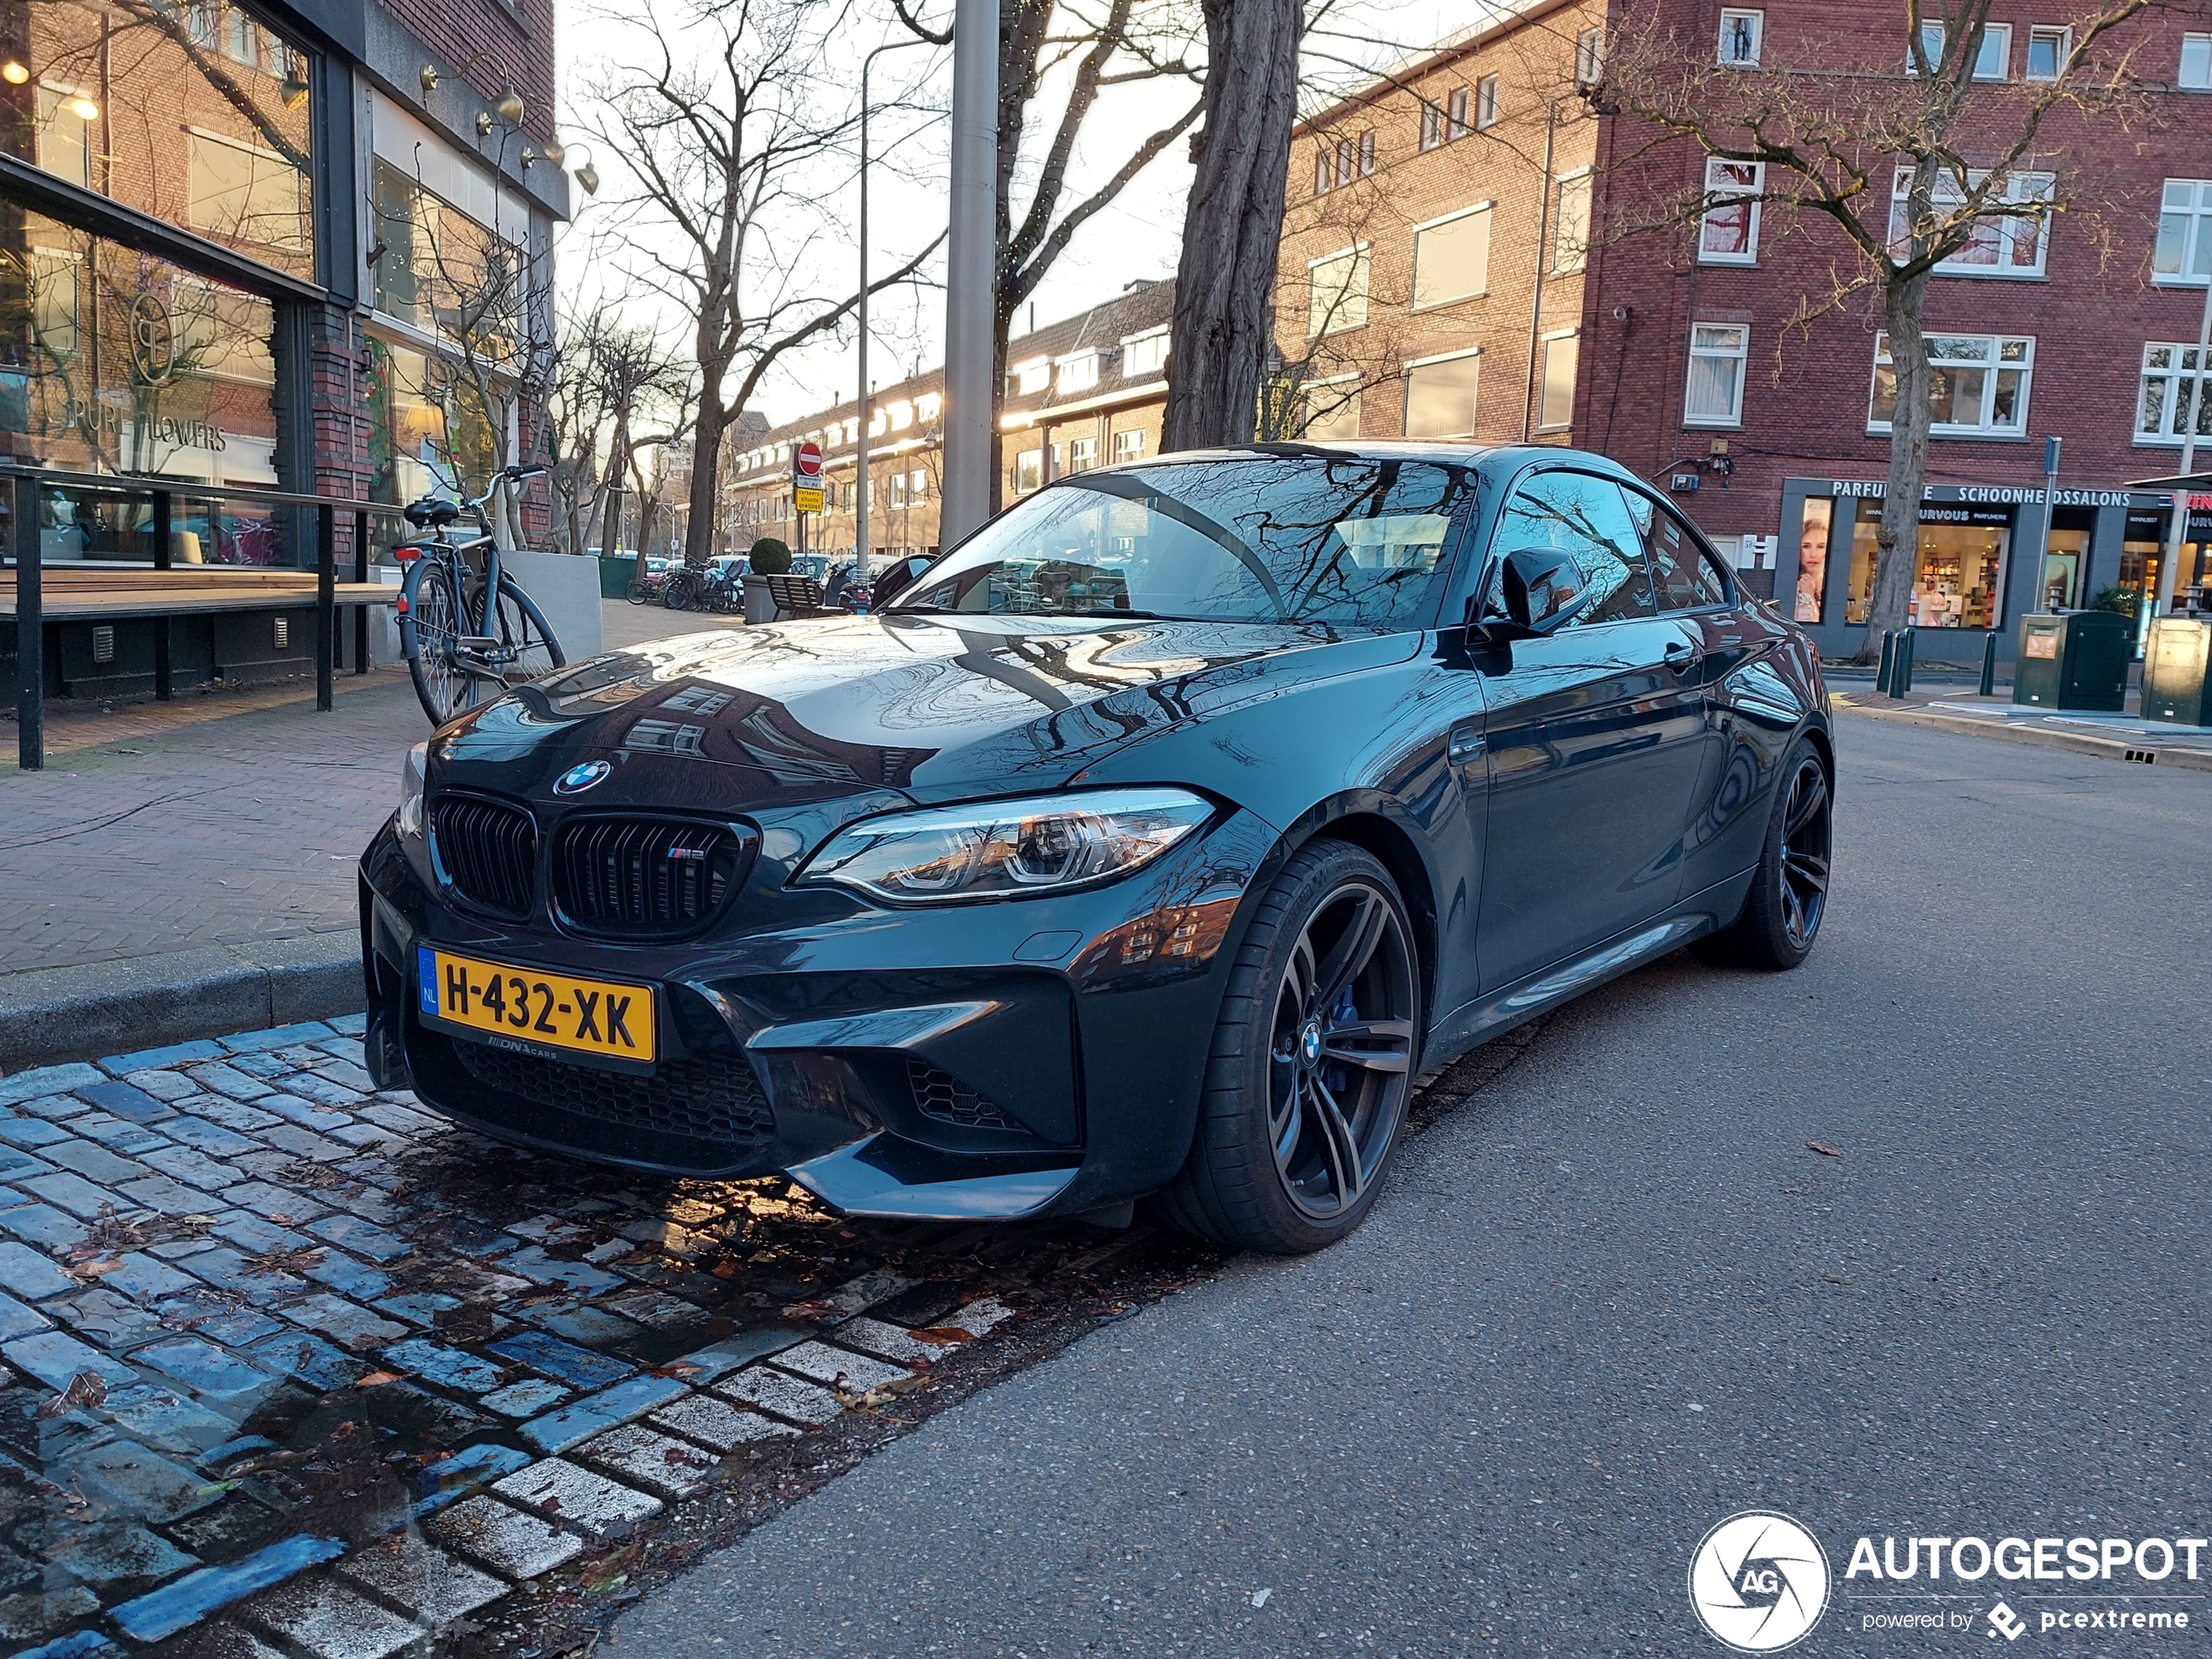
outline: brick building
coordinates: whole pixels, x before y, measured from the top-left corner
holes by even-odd
[[[492,467],[532,452],[536,413],[522,390],[533,344],[550,339],[551,235],[570,199],[556,129],[552,0],[193,0],[153,7],[88,0],[0,0],[0,457],[68,469],[405,501],[432,488],[479,490]],[[179,498],[171,553],[185,562],[292,565],[309,557],[289,517],[209,496]],[[152,554],[145,506],[57,489],[44,492],[40,524],[45,560],[145,563]],[[50,689],[83,693],[132,690],[149,621],[118,624],[105,673],[80,646],[86,624],[49,624]],[[179,676],[256,666],[233,640],[216,660],[203,622],[175,624]],[[489,372],[489,399],[463,369],[469,357]]]
[[[1285,433],[1556,442],[1602,450],[1663,487],[1835,657],[1858,648],[1888,450],[1878,309],[1865,294],[1797,329],[1788,327],[1804,297],[1824,295],[1851,253],[1832,225],[1726,199],[1757,180],[1593,108],[1575,90],[1602,62],[1603,0],[1522,0],[1299,125],[1294,145],[1278,294],[1279,342],[1292,392],[1276,400]],[[1914,611],[1922,626],[1958,631],[1921,653],[1972,660],[1993,631],[2007,657],[2019,617],[2049,603],[2148,604],[2170,523],[2171,496],[2128,483],[2172,471],[2212,249],[2212,35],[2155,11],[2128,37],[2151,114],[2124,126],[2055,113],[2022,192],[2079,189],[2081,212],[2005,220],[1932,279],[1926,309],[1943,401],[1931,448]],[[1763,9],[1666,0],[1682,34],[1721,64],[1812,63],[1903,72],[1902,17],[1827,0],[1780,0]],[[2045,74],[2065,43],[2066,12],[2047,0],[2021,0],[1992,17],[1976,78],[2016,84]],[[1701,188],[1714,205],[1702,223],[1676,232],[1612,233],[1649,204]],[[2201,581],[2212,501],[2194,513],[2179,585]],[[2043,437],[2065,440],[2058,489],[2045,502]],[[2212,438],[2212,386],[2206,388],[2199,431]]]
[[[1008,503],[1053,477],[1115,461],[1140,459],[1158,453],[1173,285],[1143,280],[1116,299],[1011,341],[999,426],[1001,496]],[[719,543],[740,550],[766,535],[799,546],[790,495],[791,450],[799,442],[817,442],[825,452],[825,513],[806,525],[806,550],[848,559],[854,546],[860,407],[856,399],[769,429],[738,456],[725,497],[730,519]],[[870,444],[872,552],[880,561],[937,548],[944,385],[941,368],[877,391]]]

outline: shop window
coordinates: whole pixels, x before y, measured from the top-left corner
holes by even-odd
[[[307,247],[307,179],[278,153],[212,134],[195,132],[187,135],[191,149],[189,219],[195,228],[218,240],[300,252]]]
[[[1700,221],[1699,262],[1706,264],[1756,265],[1757,259],[1757,241],[1764,164],[1707,158],[1704,182],[1708,206]]]
[[[1908,615],[1909,625],[1929,628],[1994,628],[2002,623],[2002,595],[2013,509],[1932,505],[1922,508],[1918,529],[1918,556]],[[1879,516],[1878,508],[1861,518],[1855,527],[1844,621],[1864,625],[1870,604]]]
[[[2033,337],[1929,334],[1925,341],[1931,366],[1930,397],[1934,435],[1973,437],[2013,435],[2026,432],[2034,343]],[[1886,333],[1878,336],[1868,432],[1887,433],[1896,409],[1896,377]]]
[[[1130,429],[1114,433],[1113,446],[1113,458],[1117,462],[1136,461],[1143,456],[1145,443],[1145,434],[1140,429]]]
[[[2145,345],[2134,434],[2135,442],[2180,445],[2186,435],[2192,393],[2195,402],[2195,428],[2200,442],[2212,441],[2212,372],[2201,373],[2199,349],[2193,344],[2172,342]],[[2206,363],[2205,370],[2212,371],[2212,362]]]
[[[2187,33],[2182,36],[2177,73],[2177,85],[2192,90],[2212,90],[2212,33]]]
[[[1933,268],[1940,275],[2027,278],[2044,275],[2047,241],[2046,219],[2040,212],[1976,218],[1966,245]],[[1889,236],[1892,250],[1901,253],[1909,243],[1912,228],[1909,195],[1914,170],[1901,166],[1894,173]],[[1996,199],[2005,203],[2048,203],[2052,199],[2054,174],[2021,172],[2008,177]],[[1941,173],[1932,182],[1930,195],[1931,228],[1953,220],[1967,194],[1955,178]],[[1979,172],[1968,174],[1969,187],[1979,188],[1988,174]]]
[[[1485,202],[1414,228],[1412,308],[1416,311],[1480,295],[1487,291],[1492,204]]]
[[[2212,180],[2168,179],[2163,182],[2157,238],[2154,255],[2154,281],[2160,284],[2198,285],[2212,278]]]
[[[1367,244],[1363,243],[1309,262],[1308,336],[1314,337],[1362,327],[1367,320],[1369,262]]]
[[[2035,27],[2030,29],[2025,78],[2030,80],[2053,81],[2058,79],[2072,51],[2071,29],[2067,27]]]
[[[1159,374],[1164,368],[1170,345],[1170,331],[1166,328],[1160,328],[1122,341],[1122,368],[1124,380],[1134,380]]]
[[[371,499],[403,504],[427,494],[480,495],[495,465],[494,419],[504,419],[504,408],[486,408],[473,380],[442,356],[372,337],[368,394],[370,413]]]
[[[1818,624],[1824,620],[1825,591],[1835,503],[1831,498],[1807,499],[1801,528],[1797,577],[1793,607],[1793,619],[1801,624]]]
[[[1759,66],[1764,23],[1763,10],[1723,9],[1721,15],[1718,62],[1726,67],[1753,68]]]
[[[1305,414],[1303,437],[1317,442],[1351,441],[1360,436],[1360,379],[1357,374],[1334,377],[1309,383],[1304,393]]]
[[[1683,419],[1688,425],[1732,426],[1741,425],[1749,329],[1743,324],[1697,323],[1691,326]]]
[[[513,243],[446,202],[388,161],[379,158],[374,168],[375,236],[381,249],[375,260],[374,293],[376,310],[426,333],[435,334],[495,363],[509,361],[516,349],[529,274],[524,257]]]
[[[1410,438],[1453,439],[1471,436],[1474,429],[1480,377],[1480,352],[1470,351],[1408,364],[1405,372],[1405,435]]]
[[[1546,338],[1541,343],[1542,359],[1537,428],[1541,431],[1565,430],[1571,427],[1578,361],[1579,341],[1574,332]]]
[[[1557,188],[1553,272],[1561,275],[1584,269],[1590,226],[1593,176],[1586,172],[1561,179]]]

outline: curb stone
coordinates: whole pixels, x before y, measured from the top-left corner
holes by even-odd
[[[1840,711],[2033,746],[2059,749],[2124,762],[2143,763],[2146,758],[2161,766],[2212,772],[2212,751],[2182,746],[2159,746],[2148,738],[2128,741],[2039,726],[2015,725],[2001,720],[1905,710],[1884,710],[1854,703],[1839,705]]]
[[[260,1030],[363,1012],[366,1007],[357,930],[350,927],[287,939],[179,951],[99,963],[27,969],[0,975],[0,1072],[208,1041],[222,1034]]]

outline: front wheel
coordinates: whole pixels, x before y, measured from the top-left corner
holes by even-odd
[[[529,596],[502,572],[500,582],[496,619],[502,676],[509,687],[533,680],[566,664],[566,658],[550,624]]]
[[[1710,964],[1774,971],[1794,969],[1809,957],[1824,916],[1832,857],[1832,799],[1828,769],[1816,745],[1801,736],[1791,749],[1774,792],[1767,833],[1751,889],[1735,922],[1691,946],[1694,953]]]
[[[1230,1245],[1284,1254],[1317,1251],[1349,1233],[1371,1209],[1394,1154],[1405,1121],[1422,1037],[1422,995],[1412,926],[1393,877],[1377,859],[1349,843],[1315,841],[1296,853],[1262,900],[1230,974],[1203,1087],[1196,1133],[1185,1167],[1161,1198],[1169,1218],[1185,1230]]]
[[[421,558],[411,565],[403,579],[401,597],[404,608],[397,621],[400,641],[419,700],[434,725],[442,725],[462,713],[475,702],[475,679],[463,666],[457,649],[459,638],[470,631],[463,621],[461,596],[452,567],[440,558]]]
[[[644,605],[652,596],[652,590],[646,581],[641,578],[631,582],[628,586],[625,597],[629,604],[635,605]]]

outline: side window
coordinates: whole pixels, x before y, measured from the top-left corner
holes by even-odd
[[[1531,547],[1557,548],[1567,553],[1589,583],[1594,602],[1569,627],[1654,616],[1656,610],[1642,552],[1642,531],[1618,484],[1580,472],[1548,472],[1522,483],[1507,503],[1493,542],[1494,556]],[[1503,610],[1495,577],[1487,609]]]
[[[1727,581],[1708,552],[1668,513],[1644,501],[1644,512],[1649,516],[1645,544],[1661,609],[1671,610],[1723,605],[1728,603]]]

